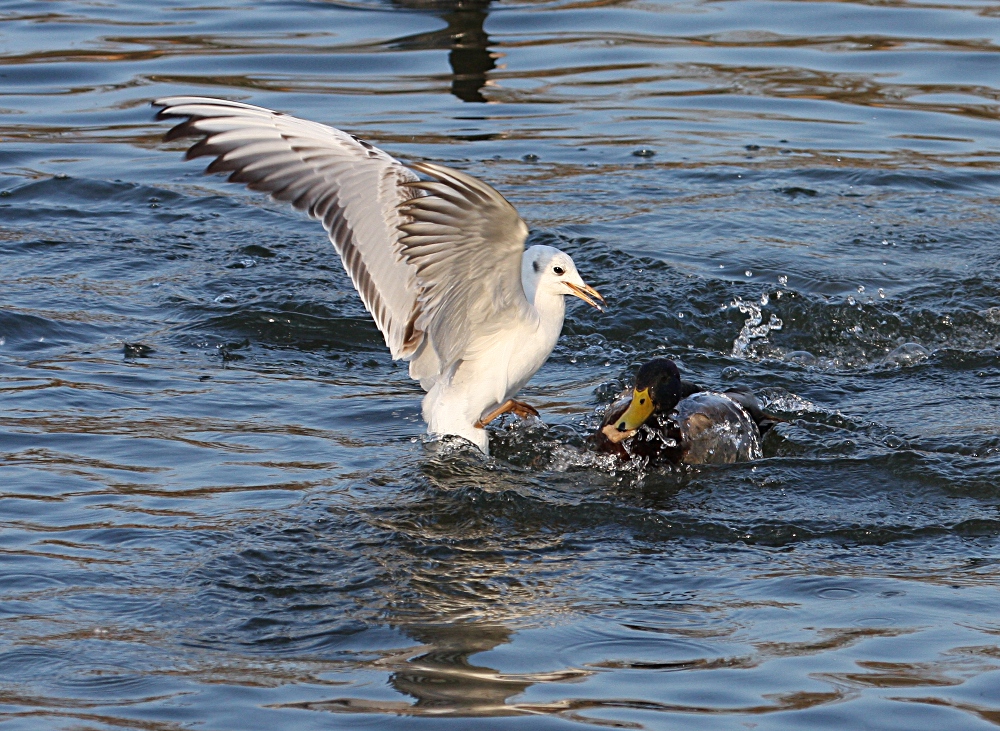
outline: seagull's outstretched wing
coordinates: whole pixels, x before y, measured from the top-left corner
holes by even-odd
[[[394,358],[405,358],[415,353],[423,336],[416,328],[418,287],[415,278],[417,268],[401,259],[398,226],[405,222],[397,207],[420,191],[400,185],[418,181],[418,177],[392,157],[340,130],[242,103],[198,97],[172,97],[152,102],[161,108],[157,118],[188,118],[167,133],[166,140],[195,135],[204,138],[187,151],[187,159],[203,156],[215,157],[205,172],[230,172],[229,180],[272,195],[274,199],[287,202],[322,222],[363,302],[378,326]]]
[[[491,335],[527,304],[521,278],[521,265],[528,228],[511,204],[489,185],[456,170],[430,163],[415,163],[412,167],[436,180],[404,183],[406,187],[427,191],[428,195],[412,198],[400,208],[412,220],[399,226],[404,235],[400,242],[405,259],[416,266],[420,289],[417,327],[426,333],[443,370],[459,359],[475,339]]]
[[[340,130],[246,104],[198,97],[178,97],[156,100],[160,118],[188,118],[168,132],[167,140],[185,136],[204,137],[187,152],[187,157],[213,156],[207,172],[230,172],[229,181],[244,183],[306,212],[323,223],[348,272],[395,358],[410,358],[430,346],[435,361],[432,367],[425,361],[420,370],[426,376],[447,371],[477,338],[489,335],[526,303],[521,281],[521,260],[528,229],[513,207],[495,189],[461,172],[430,163],[415,163],[413,168],[435,180],[423,181],[388,154]]]

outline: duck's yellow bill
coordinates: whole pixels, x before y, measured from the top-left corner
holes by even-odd
[[[645,390],[635,390],[630,404],[628,408],[625,412],[615,423],[616,428],[620,431],[630,431],[638,428],[647,420],[654,410],[654,406],[647,387]]]

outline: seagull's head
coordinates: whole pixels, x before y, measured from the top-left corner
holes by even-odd
[[[583,281],[571,257],[561,250],[546,245],[535,245],[525,251],[522,261],[522,282],[530,302],[539,293],[559,295],[572,295],[578,297],[602,312],[604,299],[598,292]]]

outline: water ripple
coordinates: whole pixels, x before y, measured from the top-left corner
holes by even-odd
[[[968,729],[1000,723],[990,699],[1000,658],[996,617],[1000,485],[997,153],[999,13],[987,4],[850,2],[475,2],[369,1],[308,3],[11,5],[0,11],[0,400],[0,721],[19,726],[175,729],[192,723],[298,729],[305,723],[439,724],[462,718],[538,727],[554,723],[657,729],[670,724]],[[530,241],[565,248],[612,306],[602,315],[569,306],[563,339],[523,396],[541,409],[545,421],[497,425],[492,460],[423,437],[419,389],[389,354],[317,225],[186,163],[150,113],[151,98],[192,92],[245,100],[340,126],[407,160],[436,160],[484,178],[514,202],[532,227]],[[671,356],[689,378],[715,390],[745,384],[784,419],[762,442],[764,459],[748,464],[677,469],[604,460],[587,451],[585,437],[644,360]]]

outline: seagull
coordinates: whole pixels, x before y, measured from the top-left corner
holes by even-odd
[[[321,222],[361,298],[383,336],[393,358],[409,361],[409,374],[425,391],[421,410],[430,435],[463,437],[488,456],[489,440],[485,425],[507,412],[525,418],[539,413],[514,397],[550,356],[563,326],[566,295],[574,295],[601,311],[602,295],[584,282],[569,254],[544,244],[524,248],[529,230],[513,206],[493,187],[460,171],[430,162],[414,162],[408,167],[373,145],[338,129],[244,103],[201,97],[171,97],[154,100],[158,119],[183,119],[164,138],[201,137],[187,152],[186,158],[212,157],[206,173],[229,172],[229,179],[289,204]]]

